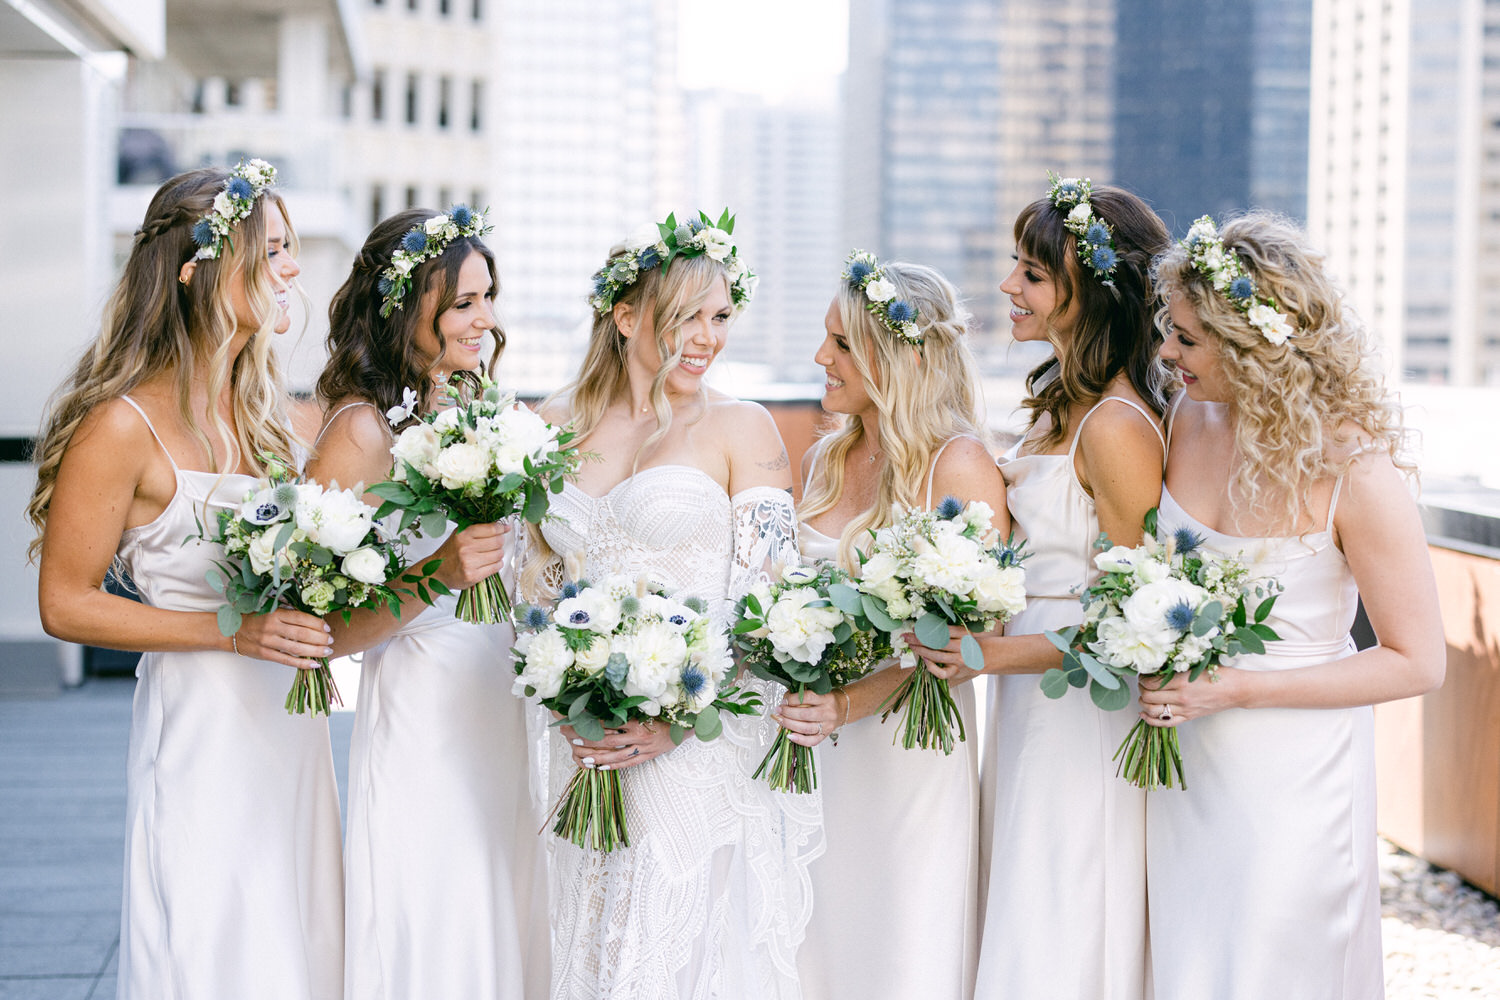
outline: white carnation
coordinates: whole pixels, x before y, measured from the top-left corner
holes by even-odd
[[[343,558],[341,565],[344,574],[359,582],[374,585],[386,584],[387,560],[376,549],[366,546],[354,550]]]

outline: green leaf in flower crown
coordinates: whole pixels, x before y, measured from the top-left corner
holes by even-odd
[[[1077,654],[1079,661],[1095,683],[1109,690],[1114,690],[1123,686],[1120,680],[1102,663],[1090,652],[1081,652]]]
[[[1041,679],[1041,689],[1048,698],[1055,699],[1060,698],[1067,693],[1070,687],[1067,675],[1064,671],[1058,668],[1052,668],[1044,672]]]
[[[962,638],[960,645],[961,656],[965,665],[974,671],[982,671],[984,667],[984,659],[982,649],[976,638],[970,634],[965,634]]]
[[[1218,601],[1208,601],[1198,612],[1192,624],[1192,631],[1195,636],[1201,637],[1217,626],[1223,614],[1223,605]]]
[[[916,621],[914,631],[918,640],[923,645],[933,649],[942,649],[948,646],[950,640],[949,623],[942,617],[934,613],[928,612]]]
[[[222,635],[229,637],[235,635],[242,624],[242,615],[230,605],[224,605],[219,608],[216,615],[218,627]]]
[[[722,721],[718,710],[714,705],[710,704],[697,713],[694,728],[699,740],[710,741],[717,738],[722,731]]]
[[[1124,708],[1131,702],[1131,691],[1129,687],[1119,683],[1116,678],[1116,686],[1112,688],[1102,686],[1096,682],[1090,685],[1090,695],[1096,706],[1105,711],[1116,711]]]
[[[862,595],[855,587],[845,583],[834,583],[829,586],[828,595],[834,606],[846,614],[853,615],[863,614]]]

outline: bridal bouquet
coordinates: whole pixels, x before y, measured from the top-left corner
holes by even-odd
[[[874,628],[864,610],[861,593],[849,583],[849,575],[830,562],[821,561],[813,566],[786,566],[778,583],[758,582],[736,605],[735,643],[743,653],[742,663],[756,675],[785,685],[791,691],[825,694],[868,673],[876,662],[892,654],[888,635]],[[759,778],[769,772],[768,782],[774,790],[807,793],[818,787],[813,749],[790,741],[787,730],[778,728],[776,739],[752,777]]]
[[[1047,697],[1060,698],[1072,687],[1088,687],[1095,705],[1108,711],[1123,708],[1133,700],[1125,678],[1160,674],[1164,685],[1173,673],[1186,672],[1192,681],[1207,671],[1211,679],[1223,660],[1245,653],[1264,653],[1266,643],[1280,638],[1266,622],[1283,587],[1274,579],[1252,578],[1241,560],[1205,551],[1197,534],[1182,528],[1162,541],[1157,538],[1157,517],[1155,509],[1147,514],[1144,544],[1134,548],[1109,545],[1103,535],[1094,562],[1103,575],[1080,597],[1086,609],[1083,624],[1045,634],[1064,653],[1064,666],[1046,671],[1040,682]],[[1186,786],[1176,728],[1151,726],[1138,719],[1114,756],[1125,779],[1146,790]]]
[[[1026,607],[1022,551],[991,528],[992,508],[980,501],[965,503],[947,496],[935,510],[898,511],[895,523],[872,532],[874,543],[869,553],[860,552],[861,565],[857,586],[862,595],[862,607],[875,627],[887,632],[904,665],[916,668],[889,699],[882,720],[897,712],[903,712],[899,736],[905,748],[940,749],[947,755],[954,749],[954,727],[961,742],[966,734],[947,682],[931,674],[901,637],[911,630],[923,645],[940,650],[950,642],[950,626],[961,626],[971,633],[990,631]],[[963,636],[960,648],[964,663],[972,669],[982,670],[984,658],[972,634]]]
[[[447,391],[455,406],[422,416],[399,434],[391,450],[395,465],[391,481],[374,486],[369,491],[382,499],[379,517],[399,510],[402,531],[420,523],[424,535],[439,535],[450,518],[462,529],[478,523],[491,523],[516,513],[537,524],[546,514],[551,494],[561,492],[566,477],[576,472],[582,457],[578,449],[566,447],[574,436],[573,431],[555,427],[481,376],[478,394],[451,383]],[[466,622],[493,623],[509,620],[512,608],[498,572],[460,593],[455,615]],[[395,425],[410,418],[416,406],[416,392],[407,388],[402,406],[392,408],[385,416]]]
[[[269,475],[236,507],[217,511],[217,536],[208,539],[200,522],[199,537],[220,543],[227,558],[208,574],[210,585],[223,594],[226,603],[218,609],[218,626],[226,637],[238,632],[244,614],[264,614],[282,605],[320,617],[340,611],[347,622],[353,609],[386,606],[399,616],[402,595],[413,591],[392,586],[398,581],[415,586],[422,599],[430,601],[431,591],[446,593],[444,585],[429,576],[438,564],[434,560],[415,572],[402,575],[404,536],[389,533],[354,489],[326,488],[314,482],[299,482],[284,463],[265,455]],[[325,658],[317,669],[297,670],[285,704],[289,713],[328,713],[332,705],[342,703]]]
[[[584,581],[564,585],[554,608],[526,607],[518,618],[519,632],[514,650],[514,694],[535,700],[561,716],[554,725],[569,725],[582,737],[594,742],[631,720],[669,725],[673,741],[680,743],[691,728],[700,740],[714,740],[722,731],[721,713],[753,714],[759,698],[732,686],[734,664],[727,636],[712,625],[701,598],[678,598],[644,580],[614,574],[595,584]],[[577,846],[606,851],[629,842],[619,771],[579,768],[559,799],[554,832]]]

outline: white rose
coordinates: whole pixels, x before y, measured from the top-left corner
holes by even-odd
[[[351,490],[324,490],[316,484],[303,484],[298,487],[299,499],[295,515],[297,526],[315,544],[326,547],[337,553],[345,554],[360,546],[373,525],[374,509],[364,502]]]
[[[1009,566],[983,576],[976,584],[975,594],[980,610],[986,613],[997,613],[1010,617],[1026,608],[1025,572],[1020,566]]]
[[[379,585],[386,583],[387,560],[375,549],[367,546],[356,549],[344,557],[341,564],[343,572],[353,579],[366,584]]]
[[[627,696],[643,696],[660,704],[667,695],[668,689],[676,680],[687,654],[687,647],[683,636],[666,625],[648,624],[634,635],[623,637],[619,646],[629,662],[629,669],[623,689]]]
[[[391,450],[396,466],[396,479],[403,480],[407,463],[425,476],[429,476],[432,464],[441,450],[440,439],[432,426],[424,423],[419,423],[403,430]]]
[[[1115,572],[1129,572],[1133,570],[1140,558],[1140,554],[1133,548],[1116,545],[1106,551],[1097,554],[1094,558],[1095,566],[1102,572],[1108,573]]]
[[[697,235],[696,240],[704,249],[705,254],[716,261],[725,261],[733,247],[730,235],[722,230],[714,227],[707,227]]]
[[[1083,201],[1074,206],[1068,214],[1065,224],[1071,229],[1085,225],[1092,213],[1091,204],[1087,201]]]
[[[271,573],[278,565],[284,569],[292,564],[285,549],[279,551],[272,545],[277,531],[264,531],[253,536],[247,548],[247,554],[254,572],[262,575]]]
[[[1135,569],[1135,575],[1138,580],[1148,584],[1160,582],[1170,578],[1172,572],[1170,564],[1158,558],[1147,558],[1139,561]]]
[[[608,593],[591,587],[570,598],[561,601],[553,615],[553,620],[560,626],[575,629],[582,629],[604,634],[612,632],[619,623],[621,615],[619,604]]]
[[[412,258],[404,256],[400,256],[393,259],[391,267],[398,275],[408,275],[415,265]]]
[[[488,477],[490,466],[490,457],[486,450],[477,445],[466,442],[455,442],[442,450],[432,464],[434,475],[440,479],[445,488],[458,489],[483,483]]]
[[[866,296],[871,302],[882,303],[888,301],[896,295],[896,289],[893,283],[886,279],[881,278],[865,284],[864,291]]]
[[[449,218],[445,213],[426,219],[424,226],[426,233],[432,236],[440,236],[449,223]]]
[[[214,199],[212,205],[213,212],[222,216],[228,216],[234,213],[235,210],[232,198],[227,190],[220,192]]]
[[[594,642],[586,649],[575,651],[574,656],[574,662],[577,667],[591,676],[597,675],[607,664],[611,652],[609,640],[603,638],[596,638]]]
[[[871,588],[877,587],[896,576],[900,569],[899,561],[888,552],[877,552],[866,560],[860,570],[859,589],[872,592]]]
[[[449,407],[437,413],[431,425],[437,433],[456,432],[460,426],[460,415],[457,407]]]

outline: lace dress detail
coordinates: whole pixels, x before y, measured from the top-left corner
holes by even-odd
[[[773,721],[759,715],[726,718],[724,735],[708,744],[691,738],[666,755],[621,772],[632,846],[605,853],[585,850],[547,834],[553,857],[553,998],[573,998],[778,998],[799,998],[795,959],[812,907],[808,865],[821,851],[821,801],[816,795],[784,796],[749,778],[776,733]],[[648,575],[672,590],[706,599],[716,623],[727,625],[734,597],[795,553],[791,498],[785,491],[756,487],[729,498],[713,478],[695,467],[669,465],[642,470],[597,499],[569,484],[553,502],[553,515],[541,529],[551,549],[587,578],[618,572]],[[540,750],[550,801],[556,801],[574,770],[565,741],[552,729]],[[780,702],[781,687],[748,678],[767,706]]]

